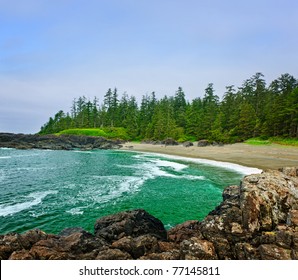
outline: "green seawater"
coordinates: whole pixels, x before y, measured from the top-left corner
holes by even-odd
[[[92,232],[95,221],[100,217],[122,211],[140,208],[144,209],[162,221],[167,228],[188,220],[201,220],[222,201],[222,191],[227,185],[238,184],[244,173],[249,171],[244,168],[239,170],[233,170],[233,166],[218,166],[192,161],[185,158],[166,157],[161,155],[109,150],[86,151],[20,150],[0,148],[0,234],[11,232],[17,232],[21,233],[30,229],[38,228],[49,233],[58,233],[66,227],[81,227]]]

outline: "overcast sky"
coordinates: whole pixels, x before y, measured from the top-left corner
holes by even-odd
[[[203,96],[208,83],[213,83],[217,95],[222,96],[227,85],[239,86],[257,72],[262,72],[268,84],[283,73],[289,73],[298,79],[298,0],[252,0],[248,1],[230,0],[93,0],[0,0],[0,131],[11,132],[36,133],[45,122],[59,110],[69,111],[73,99],[83,95],[92,99],[96,95],[101,101],[108,88],[117,87],[120,95],[124,92],[135,96],[140,100],[142,95],[154,91],[159,98],[166,94],[173,95],[179,86],[183,88],[188,100]]]

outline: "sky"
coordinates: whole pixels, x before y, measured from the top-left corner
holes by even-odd
[[[0,0],[0,132],[29,133],[37,133],[40,127],[60,110],[69,112],[73,99],[84,95],[92,100],[96,96],[101,101],[109,88],[117,88],[120,95],[125,92],[141,100],[141,96],[155,91],[157,97],[161,98],[165,95],[174,95],[179,86],[182,87],[188,100],[203,96],[208,83],[213,83],[216,94],[222,97],[226,86],[233,85],[238,87],[257,72],[263,73],[267,84],[287,72],[298,79],[298,0],[252,0],[248,1],[230,0],[96,0]]]

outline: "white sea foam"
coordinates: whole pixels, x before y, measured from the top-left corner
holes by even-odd
[[[178,172],[188,167],[187,165],[175,162],[162,160],[158,159],[153,159],[149,161],[152,162],[156,164],[157,166],[164,167],[168,167]]]
[[[206,180],[206,177],[202,176],[188,175],[184,175],[182,176],[177,176],[177,178],[180,178],[190,180]]]
[[[92,151],[88,151],[78,150],[74,150],[71,152],[78,153],[90,154],[94,153]]]
[[[71,214],[72,215],[81,215],[85,212],[83,211],[82,211],[80,207],[76,207],[78,208],[73,208],[69,210],[66,211],[66,212]]]
[[[92,188],[92,195],[91,197],[93,201],[100,203],[106,203],[113,200],[117,199],[125,193],[133,193],[139,190],[139,189],[143,184],[145,180],[143,177],[131,176],[124,176],[113,175],[109,176],[91,176],[96,179],[103,180],[102,185],[107,186],[102,188],[96,189],[96,187]],[[90,194],[86,198],[88,201],[90,198]]]
[[[185,162],[190,162],[199,164],[203,164],[207,165],[214,166],[221,168],[232,170],[239,173],[244,175],[257,174],[261,173],[263,171],[260,169],[251,167],[243,166],[241,165],[228,162],[224,162],[212,160],[197,158],[191,158],[179,156],[161,154],[157,153],[154,153],[138,152],[143,155],[136,155],[135,157],[138,158],[142,158],[142,156],[149,157],[153,155],[164,158],[173,160],[177,160]]]
[[[12,157],[10,156],[0,156],[0,159],[10,159]]]
[[[188,167],[186,164],[183,164],[175,162],[157,159],[154,159],[151,157],[148,158],[147,155],[135,155],[134,157],[141,160],[146,161],[139,164],[133,165],[119,165],[119,167],[123,167],[137,170],[140,171],[135,174],[143,177],[145,182],[148,179],[153,179],[156,177],[168,177],[180,179],[197,180],[203,180],[206,178],[203,176],[199,176],[183,174],[180,175],[172,174],[163,169],[159,167],[164,167],[169,168],[179,173],[180,172]]]
[[[44,198],[48,195],[53,194],[57,194],[57,191],[47,191],[43,192],[37,192],[29,194],[26,198],[28,201],[20,203],[14,204],[15,205],[10,205],[4,204],[6,205],[0,205],[0,216],[14,215],[12,214],[14,214],[30,208],[33,206],[40,204]]]

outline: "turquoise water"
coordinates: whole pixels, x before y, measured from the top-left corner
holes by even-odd
[[[245,169],[233,170],[233,165],[223,169],[221,164],[216,166],[180,158],[168,157],[160,155],[110,150],[86,151],[18,150],[1,148],[0,153],[0,235],[14,231],[20,233],[33,228],[39,228],[49,233],[58,233],[64,228],[78,226],[92,232],[94,223],[99,217],[125,210],[140,208],[144,209],[161,220],[167,228],[191,219],[201,220],[222,200],[221,196],[223,188],[231,184],[238,184],[244,173],[250,171]]]

